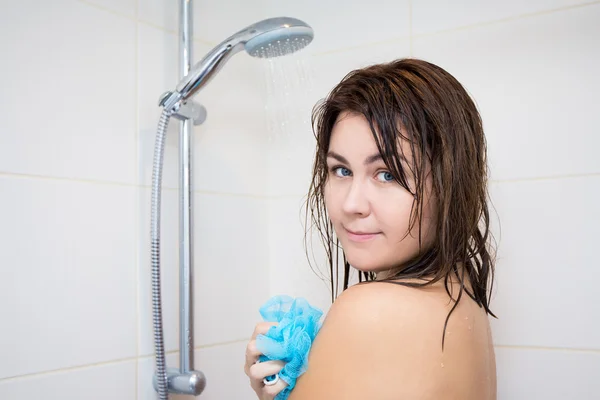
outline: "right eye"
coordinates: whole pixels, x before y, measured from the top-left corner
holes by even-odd
[[[346,177],[351,175],[351,173],[347,168],[343,167],[334,167],[333,166],[332,171],[336,176],[341,177]]]

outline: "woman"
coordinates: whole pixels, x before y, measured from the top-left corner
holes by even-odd
[[[328,252],[332,285],[337,276],[337,260],[344,260],[344,291],[333,303],[310,351],[307,371],[298,378],[289,400],[351,399],[496,400],[495,356],[488,319],[490,294],[493,281],[494,261],[490,244],[487,186],[486,143],[479,113],[466,91],[454,77],[438,66],[417,59],[403,59],[354,71],[340,82],[314,112],[313,119],[317,140],[317,148],[307,210],[323,237]],[[278,372],[284,366],[279,360],[255,364],[259,355],[254,340],[257,334],[266,332],[271,324],[258,324],[246,354],[246,372],[259,399],[272,399],[287,385],[282,381],[265,386],[262,379]],[[348,288],[349,266],[359,271],[360,283]]]

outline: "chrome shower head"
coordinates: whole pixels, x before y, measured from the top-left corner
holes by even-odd
[[[254,57],[267,58],[282,56],[293,53],[300,50],[310,44],[314,36],[312,28],[301,20],[283,17],[268,19],[260,22],[251,27],[250,33],[256,35],[245,43],[245,49],[249,55]]]
[[[243,49],[247,51],[252,57],[267,58],[282,56],[298,51],[310,44],[314,36],[314,32],[310,26],[301,20],[287,17],[278,17],[264,20],[249,26],[231,36],[217,46],[192,68],[190,72],[180,81],[174,92],[162,97],[160,105],[166,108],[172,109],[192,96],[212,79],[230,57]]]

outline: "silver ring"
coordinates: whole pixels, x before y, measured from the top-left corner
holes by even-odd
[[[279,373],[275,374],[275,378],[273,380],[269,381],[268,382],[267,378],[266,376],[263,380],[263,383],[267,386],[271,386],[276,384],[279,380]]]

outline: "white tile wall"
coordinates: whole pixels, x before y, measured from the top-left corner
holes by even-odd
[[[102,365],[31,376],[8,380],[0,381],[0,398],[8,400],[54,399],[77,400],[81,399],[92,400],[131,400],[135,398],[136,388],[136,361],[127,361]]]
[[[195,310],[194,319],[196,323],[195,341],[199,345],[221,343],[250,337],[260,316],[258,310],[266,298],[269,288],[267,247],[264,241],[267,234],[265,199],[219,195],[197,195],[195,203],[195,248],[196,265],[194,285],[196,292]]]
[[[597,399],[600,388],[600,383],[597,378],[597,373],[600,368],[600,353],[563,351],[559,350],[516,348],[505,348],[501,347],[496,349],[498,384],[498,400],[524,400],[535,399],[554,400],[571,399],[592,400]]]
[[[197,192],[195,196],[194,255],[194,299],[195,346],[228,342],[250,337],[260,317],[258,309],[267,298],[269,287],[268,259],[264,242],[267,232],[265,200],[238,196],[208,195]],[[163,307],[165,332],[165,346],[168,351],[178,349],[178,306],[179,293],[178,268],[178,193],[174,190],[166,190],[163,195],[162,254]],[[150,189],[142,190],[140,258],[141,262],[140,275],[141,344],[140,355],[149,355],[153,353],[152,307],[151,298],[151,272],[149,246],[150,206]]]
[[[450,2],[439,0],[412,0],[412,34],[417,35],[441,31],[470,25],[487,23],[534,13],[539,13],[560,8],[570,7],[586,3],[585,1],[569,0],[532,0],[528,1],[510,0],[491,2],[485,2],[474,0],[461,0]]]
[[[40,1],[14,2],[2,7],[0,21],[4,34],[0,35],[0,45],[3,55],[0,83],[4,99],[0,114],[2,125],[0,137],[0,171],[25,174],[135,183],[136,160],[135,129],[135,22],[128,18],[71,0],[62,0],[51,2]]]
[[[219,2],[196,1],[192,3],[194,31],[194,36],[206,44],[215,45],[248,25],[265,18],[271,17],[265,7],[264,0],[254,1],[250,3],[240,0],[228,0]],[[146,21],[154,25],[165,29],[171,32],[177,32],[179,28],[179,10],[178,3],[166,0],[141,0],[139,6],[139,17],[141,21]]]
[[[194,354],[195,369],[204,373],[208,384],[199,398],[210,400],[235,399],[244,400],[256,400],[256,395],[249,386],[249,381],[243,370],[246,342],[238,342],[219,346],[197,349]],[[138,377],[138,400],[150,400],[159,399],[152,387],[152,379],[154,372],[154,358],[141,358],[139,362]],[[168,366],[177,366],[179,354],[173,353],[167,357]],[[176,395],[170,395],[171,400],[185,400],[190,396]]]
[[[498,346],[499,399],[593,397],[598,392],[592,372],[598,369],[599,326],[591,316],[599,314],[591,295],[597,277],[593,238],[598,237],[598,142],[596,134],[599,80],[595,72],[600,6],[565,0],[511,1],[484,5],[464,1],[448,6],[439,1],[361,2],[233,2],[195,2],[195,61],[232,33],[261,18],[286,15],[303,19],[315,28],[316,40],[300,57],[302,65],[289,68],[297,59],[274,64],[278,76],[264,74],[265,63],[239,53],[195,99],[208,107],[208,121],[195,129],[195,286],[196,366],[208,376],[207,399],[255,399],[242,369],[245,343],[259,319],[258,309],[270,295],[283,293],[304,297],[325,310],[329,307],[329,289],[309,267],[303,245],[302,208],[314,152],[312,134],[306,124],[312,105],[354,68],[411,55],[441,64],[469,88],[481,108],[487,131],[494,180],[512,180],[574,174],[593,174],[586,177],[497,183],[491,188],[502,223],[497,294],[493,305],[501,319],[492,325]],[[0,112],[4,125],[0,135],[0,242],[8,244],[0,256],[0,313],[12,328],[0,336],[0,398],[21,400],[42,396],[130,399],[156,399],[151,382],[153,371],[149,247],[149,190],[159,94],[177,84],[177,4],[163,0],[61,0],[53,2],[13,3],[0,9],[0,45],[5,55],[0,83],[8,100]],[[167,351],[178,348],[177,185],[177,122],[173,121],[167,143],[163,203],[163,296]],[[287,119],[298,122],[285,137],[268,130],[274,118],[264,109],[280,101],[289,98]],[[67,179],[34,179],[13,174],[40,175]],[[177,367],[177,353],[170,353],[168,367]],[[80,180],[100,180],[119,184],[85,183]],[[470,25],[483,26],[434,34]],[[264,90],[267,82],[283,89]],[[300,86],[289,85],[305,74]],[[560,351],[555,348],[587,349],[583,351]],[[325,259],[316,241],[317,256]]]
[[[414,39],[413,55],[438,64],[456,76],[472,94],[481,110],[488,141],[492,178],[499,180],[600,172],[600,161],[595,151],[600,145],[600,135],[594,134],[600,122],[600,102],[596,94],[600,89],[600,77],[595,71],[600,58],[597,39],[600,34],[600,4],[532,18],[526,18],[470,30]]]
[[[370,46],[374,43],[400,38],[405,38],[409,37],[410,17],[409,0],[371,0],[367,5],[362,1],[356,0],[346,1],[342,3],[335,1],[306,0],[302,2],[290,1],[265,0],[269,16],[282,15],[292,16],[305,21],[315,30],[315,37],[313,43],[306,49],[311,53],[319,53],[359,46]]]
[[[329,270],[322,245],[315,234],[307,233],[310,240],[305,247],[305,198],[291,196],[269,199],[269,242],[277,244],[269,247],[270,283],[271,296],[284,294],[294,297],[304,297],[313,305],[325,311],[331,306],[331,294],[328,280]]]
[[[8,377],[125,358],[135,356],[136,347],[135,272],[135,189],[131,187],[1,176],[0,184],[3,194],[0,198],[0,243],[4,244],[0,257],[0,291],[2,298],[0,310],[5,328],[0,336],[0,351],[3,360],[0,364],[0,379]]]
[[[600,176],[551,180],[527,181],[492,185],[491,195],[500,218],[501,230],[499,260],[497,269],[498,275],[495,308],[500,319],[493,323],[496,344],[511,345],[600,349],[600,322],[592,316],[600,315],[600,304],[593,300],[600,274],[596,257],[596,244],[600,234],[600,206]]]
[[[301,19],[315,29],[315,40],[307,50],[311,54],[385,41],[395,38],[405,38],[409,37],[410,17],[409,0],[396,1],[376,0],[369,3],[370,12],[366,15],[363,2],[355,0],[341,4],[334,1],[321,1],[311,0],[302,2],[262,0],[249,3],[242,0],[230,0],[221,2],[197,2],[193,5],[195,37],[207,44],[216,45],[231,35],[251,24],[266,18],[285,16]],[[157,0],[148,0],[140,3],[139,8],[140,19],[174,32],[178,30],[178,15],[177,8],[165,1]]]

